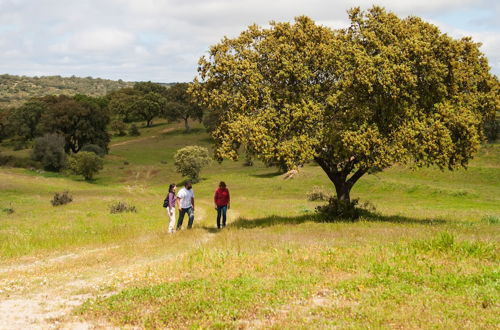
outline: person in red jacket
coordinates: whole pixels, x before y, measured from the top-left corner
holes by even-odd
[[[230,196],[229,191],[226,186],[225,182],[221,181],[219,184],[219,187],[215,192],[214,198],[215,208],[217,211],[217,228],[221,229],[221,214],[222,216],[222,228],[226,226],[226,220],[227,216],[226,215],[227,211],[230,207]]]

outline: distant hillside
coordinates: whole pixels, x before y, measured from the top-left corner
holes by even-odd
[[[53,76],[31,77],[4,74],[0,76],[0,107],[17,106],[30,98],[53,94],[57,95],[61,94],[72,95],[80,93],[95,96],[102,96],[109,92],[120,88],[133,86],[134,82],[125,82],[121,80],[116,81],[112,80],[97,78],[85,77],[87,78]]]

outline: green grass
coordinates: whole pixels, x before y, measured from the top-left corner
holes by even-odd
[[[74,176],[7,168],[0,169],[0,261],[13,265],[25,258],[40,257],[110,246],[126,246],[82,265],[67,264],[65,270],[92,272],[103,259],[117,267],[126,260],[142,261],[175,252],[175,257],[148,266],[143,274],[122,285],[115,295],[101,297],[98,293],[75,311],[84,320],[104,320],[118,326],[136,326],[150,328],[235,328],[240,327],[289,328],[496,328],[500,322],[500,285],[498,240],[500,232],[500,151],[498,143],[485,146],[467,170],[445,171],[429,168],[412,171],[399,165],[377,174],[363,177],[353,189],[352,197],[375,204],[376,211],[355,222],[324,223],[313,209],[322,202],[307,202],[306,195],[315,186],[332,191],[333,187],[319,166],[306,165],[295,179],[285,180],[272,168],[267,168],[258,162],[252,167],[245,167],[242,162],[213,163],[202,172],[202,181],[194,186],[197,206],[194,231],[167,236],[167,218],[161,205],[169,183],[184,180],[174,170],[173,155],[178,148],[187,145],[202,145],[211,148],[208,136],[197,124],[192,133],[184,134],[180,126],[161,123],[141,130],[141,137],[114,139],[103,170],[92,184]],[[221,179],[228,184],[232,195],[229,227],[220,232],[216,231],[212,198],[214,190]],[[75,199],[72,203],[57,207],[49,205],[53,194],[68,189]],[[110,214],[109,207],[119,200],[137,207],[138,213]],[[25,151],[12,153],[21,156]],[[12,208],[14,213],[2,211]]]

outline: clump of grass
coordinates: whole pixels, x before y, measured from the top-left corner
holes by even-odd
[[[482,218],[481,221],[488,224],[500,224],[500,216],[490,215]]]
[[[457,256],[484,258],[490,259],[491,258],[496,258],[495,247],[494,245],[484,242],[457,241],[454,234],[447,232],[442,232],[435,238],[424,240],[418,240],[413,243],[413,247],[417,250],[425,252],[431,252],[448,253]]]
[[[14,207],[13,209],[11,205],[10,207],[2,208],[2,210],[1,208],[2,212],[9,214],[13,214],[15,212]]]
[[[323,188],[318,186],[314,186],[311,191],[307,193],[307,200],[310,201],[327,201],[331,197],[331,193]]]
[[[123,202],[120,201],[115,203],[110,206],[110,213],[113,214],[127,212],[132,213],[136,213],[137,211],[136,207],[132,205],[130,205],[124,202]]]
[[[73,197],[72,196],[68,191],[65,191],[61,193],[56,193],[51,201],[51,203],[54,207],[67,204],[73,201]]]

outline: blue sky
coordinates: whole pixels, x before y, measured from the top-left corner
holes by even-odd
[[[209,46],[217,42],[224,36],[235,36],[253,22],[265,26],[270,20],[290,21],[297,15],[308,15],[321,24],[336,28],[348,25],[346,10],[354,6],[368,8],[375,4],[383,6],[401,16],[416,15],[440,27],[442,31],[454,37],[472,36],[474,40],[483,44],[482,51],[487,55],[493,73],[500,77],[500,1],[466,0],[373,1],[315,0],[300,1],[268,0],[134,0],[0,0],[0,73],[6,73],[33,76],[38,75],[87,76],[134,81],[154,81],[161,82],[190,81],[195,76],[198,58],[207,52]]]

